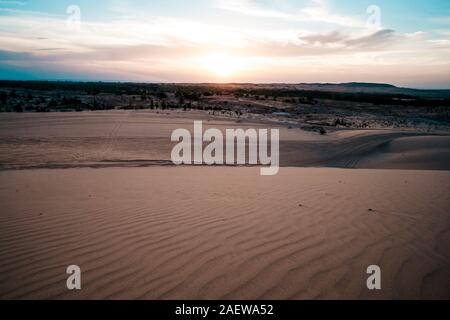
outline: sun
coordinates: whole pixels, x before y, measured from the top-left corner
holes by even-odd
[[[241,58],[236,57],[223,53],[214,53],[206,56],[202,58],[202,63],[206,69],[218,76],[225,78],[225,77],[229,77],[233,75],[244,68],[246,65],[245,61]]]

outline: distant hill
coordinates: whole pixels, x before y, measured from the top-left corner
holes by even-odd
[[[190,88],[198,91],[202,91],[214,90],[219,91],[223,90],[234,91],[253,91],[257,92],[270,91],[277,91],[291,94],[294,91],[298,91],[339,93],[343,95],[363,94],[374,95],[378,95],[403,96],[400,98],[415,98],[442,99],[450,100],[450,89],[446,90],[426,90],[397,87],[391,84],[379,83],[354,82],[344,83],[301,83],[297,84],[281,83],[266,83],[262,84],[252,83],[229,83],[225,84],[217,83],[159,83],[111,82],[82,82],[60,81],[18,81],[0,80],[0,88],[16,88],[40,90],[55,90],[89,92],[108,92],[112,93],[123,92],[136,94],[140,94],[143,90],[157,91],[164,90],[175,91],[181,88]]]
[[[349,82],[347,83],[337,83],[339,84],[331,83],[301,83],[298,85],[304,86],[335,87],[341,87],[362,88],[398,88],[395,86],[390,84],[378,83],[355,82]]]
[[[343,83],[339,85],[344,86],[346,86],[356,88],[354,87],[371,88],[398,88],[395,86],[390,84],[378,83],[367,83],[355,82],[352,82],[348,83]]]
[[[314,83],[309,84],[305,83],[294,85],[296,90],[314,90],[331,92],[360,93],[396,94],[427,98],[437,98],[446,99],[450,98],[450,89],[446,90],[432,90],[416,89],[396,87],[396,86],[390,84],[378,83],[351,82],[349,83],[341,83],[337,84],[323,83],[324,84]]]

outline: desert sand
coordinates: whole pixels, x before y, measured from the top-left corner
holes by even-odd
[[[208,121],[211,127],[267,127],[268,123],[240,123],[231,119],[212,118],[203,114],[191,114],[192,119],[174,113],[120,112],[26,114],[0,114],[0,299],[345,299],[420,299],[450,299],[450,144],[448,135],[386,130],[341,130],[324,135],[281,127],[280,157],[283,166],[277,176],[262,177],[257,167],[170,166],[170,134],[173,129],[192,125],[193,118]],[[75,264],[82,269],[82,291],[69,291],[66,287],[66,267]],[[371,265],[380,265],[382,274],[382,291],[369,291],[366,286],[366,268]]]
[[[360,298],[369,299],[392,298],[450,298],[450,172],[431,171],[318,169],[310,168],[282,168],[277,176],[261,177],[257,168],[160,167],[154,166],[147,168],[123,168],[4,171],[0,173],[1,182],[0,251],[0,294],[2,298],[107,299],[287,299]],[[82,291],[67,291],[65,268],[73,263],[82,268]],[[380,265],[382,272],[382,291],[369,291],[366,287],[366,268],[373,264]]]
[[[222,130],[240,128],[245,129],[280,128],[280,165],[287,167],[317,167],[413,169],[450,170],[450,133],[431,133],[408,130],[336,130],[323,135],[287,126],[282,123],[268,121],[263,117],[246,120],[209,115],[203,112],[161,111],[108,111],[104,112],[60,113],[0,113],[0,169],[60,168],[146,166],[166,164],[171,165],[170,153],[175,144],[169,140],[174,129],[183,128],[193,131],[194,120],[202,120],[204,129],[215,128]]]

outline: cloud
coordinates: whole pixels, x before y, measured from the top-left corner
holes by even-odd
[[[221,9],[264,18],[265,24],[246,23],[245,17],[241,17],[242,24],[227,24],[222,21],[198,20],[170,16],[135,14],[131,10],[107,20],[83,20],[81,31],[70,31],[66,25],[66,16],[16,10],[0,17],[0,58],[0,69],[8,66],[17,70],[38,70],[37,75],[54,72],[64,78],[94,78],[114,80],[191,81],[208,81],[208,71],[192,62],[211,53],[223,53],[250,61],[251,67],[248,73],[232,80],[251,81],[291,81],[300,75],[313,81],[325,81],[332,71],[344,77],[352,72],[363,72],[361,68],[372,68],[375,75],[380,70],[406,70],[410,67],[419,70],[433,66],[436,73],[440,75],[449,70],[450,44],[443,32],[440,37],[420,31],[405,33],[395,32],[391,29],[347,28],[351,26],[363,26],[362,21],[348,17],[332,14],[325,2],[316,0],[296,11],[284,11],[265,6],[254,0],[215,2]],[[272,22],[274,18],[284,20],[279,26]],[[326,28],[319,22],[327,22]],[[315,23],[295,23],[299,21]]]
[[[303,36],[299,36],[299,39],[305,42],[305,43],[314,45],[318,44],[323,45],[341,43],[346,40],[346,36],[341,32],[337,31],[334,31],[329,33],[323,34],[311,34]]]
[[[332,12],[331,11],[324,0],[313,0],[312,5],[302,9],[302,12],[308,16],[311,21],[316,21],[334,24],[347,27],[364,28],[367,24],[365,22],[357,18],[349,16],[339,15]]]
[[[347,50],[353,50],[357,49],[362,51],[375,50],[388,46],[395,38],[395,31],[390,29],[384,29],[376,31],[369,34],[356,36],[338,31],[322,34],[316,34],[300,35],[299,38],[304,45],[317,47],[330,48],[339,48]]]
[[[440,35],[450,37],[450,29],[442,29],[438,30],[435,30],[436,33]]]
[[[258,6],[254,0],[216,0],[216,6],[217,8],[242,14],[260,17],[280,18],[287,19],[291,19],[295,20],[296,16],[291,14]]]
[[[391,29],[382,29],[366,36],[361,37],[347,40],[346,44],[350,46],[364,48],[372,48],[370,49],[376,48],[383,47],[389,44],[393,40],[395,39],[395,31]]]
[[[301,57],[319,55],[345,54],[349,52],[362,52],[379,51],[402,42],[418,40],[422,33],[406,35],[396,35],[392,29],[385,29],[374,31],[367,29],[354,32],[336,30],[328,33],[307,33],[302,31],[300,35],[294,30],[279,30],[242,29],[231,26],[220,26],[180,19],[157,17],[145,21],[124,19],[101,22],[84,21],[81,31],[72,32],[66,28],[65,19],[32,13],[0,18],[0,42],[5,50],[19,52],[30,52],[37,56],[48,56],[64,58],[69,61],[109,61],[114,62],[134,61],[149,62],[153,59],[164,60],[179,60],[185,57],[199,56],[208,52],[228,51],[236,55],[271,58],[278,57]]]
[[[327,4],[324,0],[312,0],[310,4],[294,13],[287,12],[275,9],[268,8],[260,5],[254,0],[216,0],[216,8],[251,16],[282,19],[295,21],[312,22],[320,22],[338,25],[346,27],[354,27],[361,28],[366,26],[365,22],[357,18],[348,16],[340,15],[331,12]]]

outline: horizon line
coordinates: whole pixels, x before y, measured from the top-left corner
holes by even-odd
[[[0,82],[5,82],[9,81],[14,82],[49,82],[96,83],[101,83],[146,84],[156,84],[189,85],[330,85],[328,86],[337,85],[362,84],[365,85],[388,86],[398,89],[423,90],[450,91],[450,87],[445,88],[441,87],[437,88],[429,87],[406,87],[386,82],[351,81],[347,82],[206,82],[189,82],[151,81],[129,80],[88,80],[60,79],[0,79]]]

